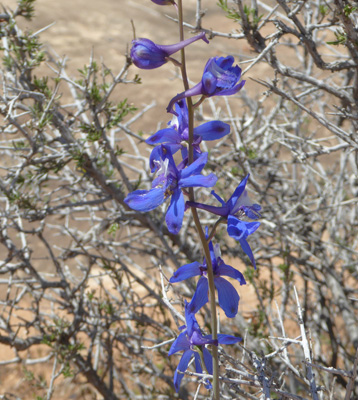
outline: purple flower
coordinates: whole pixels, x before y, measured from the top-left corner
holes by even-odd
[[[241,286],[242,285],[246,284],[243,274],[231,266],[225,264],[221,257],[219,244],[215,244],[215,248],[211,241],[209,244],[210,253],[213,269],[215,286],[218,292],[218,296],[219,304],[228,318],[234,318],[238,311],[239,296],[233,285],[221,276],[227,276],[239,281]],[[203,263],[195,262],[183,266],[177,269],[170,279],[170,283],[174,283],[196,276],[201,276],[198,282],[196,290],[192,299],[188,307],[190,312],[195,313],[204,305],[208,302],[208,290],[207,267],[206,259]]]
[[[245,81],[239,82],[241,77],[241,68],[237,65],[233,66],[234,59],[231,55],[226,57],[214,57],[209,59],[204,69],[202,80],[198,84],[174,97],[170,102],[167,108],[167,112],[174,113],[173,108],[175,103],[184,98],[199,95],[207,97],[222,95],[231,95],[236,93],[244,86]]]
[[[185,302],[185,311],[186,325],[180,328],[182,331],[172,345],[168,354],[169,356],[180,351],[184,351],[174,375],[174,385],[177,392],[179,391],[180,384],[186,370],[191,359],[194,357],[196,372],[203,373],[199,351],[201,351],[205,365],[205,368],[209,374],[213,374],[212,361],[212,357],[210,351],[204,346],[208,345],[229,344],[233,344],[242,340],[241,338],[223,334],[218,334],[218,340],[213,340],[211,335],[203,336],[194,314],[189,311],[188,304],[189,303]],[[207,382],[206,387],[211,387],[211,383]]]
[[[188,187],[211,187],[216,184],[217,178],[212,172],[207,177],[200,174],[206,163],[208,154],[204,153],[188,167],[181,169],[176,166],[172,156],[171,151],[164,146],[161,146],[156,153],[157,158],[151,160],[157,171],[157,176],[152,183],[152,189],[148,190],[137,190],[129,194],[124,200],[128,206],[137,211],[146,212],[154,209],[163,203],[171,196],[171,201],[166,214],[166,221],[168,228],[171,233],[176,234],[180,231],[185,209],[184,195],[182,189]]]
[[[158,5],[173,5],[175,4],[174,0],[150,0],[154,3]]]
[[[250,235],[256,231],[261,223],[257,222],[249,222],[241,220],[240,218],[245,215],[252,219],[256,219],[260,218],[259,212],[261,208],[258,204],[252,204],[245,188],[249,175],[247,175],[240,183],[228,201],[224,202],[222,198],[213,191],[211,192],[222,205],[221,207],[212,206],[204,204],[189,201],[185,204],[188,206],[206,210],[223,218],[227,219],[227,233],[236,240],[240,242],[241,247],[248,256],[256,270],[256,265],[252,251],[246,239]]]
[[[137,39],[132,41],[133,46],[132,46],[130,54],[134,64],[139,68],[144,69],[152,69],[157,68],[161,66],[167,62],[170,58],[170,56],[188,45],[200,39],[204,40],[207,43],[209,43],[203,31],[199,35],[192,37],[188,39],[172,45],[158,45],[148,39],[142,38]]]
[[[168,128],[160,130],[146,140],[146,143],[153,145],[161,143],[165,143],[171,150],[172,154],[176,153],[180,149],[181,149],[183,160],[185,160],[188,156],[187,144],[189,139],[189,134],[188,111],[185,100],[180,100],[175,105],[176,115],[174,115],[172,121],[168,123]],[[194,154],[194,160],[201,154],[200,144],[202,140],[206,140],[210,141],[220,139],[230,133],[230,125],[220,121],[211,121],[194,128],[194,138],[193,142]]]

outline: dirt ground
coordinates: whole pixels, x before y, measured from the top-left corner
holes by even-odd
[[[77,75],[77,70],[87,64],[92,50],[97,61],[101,60],[116,74],[121,68],[124,62],[124,55],[130,46],[133,36],[131,19],[135,27],[137,37],[146,37],[160,44],[171,44],[178,41],[177,25],[164,15],[175,17],[174,7],[159,7],[147,0],[36,0],[36,17],[31,21],[24,21],[23,28],[35,32],[50,24],[55,24],[40,35],[42,40],[51,51],[61,57],[65,57],[69,76],[73,77]],[[179,79],[175,79],[174,67],[167,65],[158,70],[140,71],[133,67],[130,77],[139,72],[142,79],[142,85],[128,85],[118,96],[129,100],[139,107],[156,101],[157,105],[140,121],[147,134],[156,130],[159,122],[166,123],[169,119],[165,111],[169,99],[182,89]],[[250,50],[244,41],[239,41],[216,38],[208,45],[201,41],[187,50],[190,79],[195,83],[200,79],[204,66],[208,58],[214,56],[225,56],[232,53],[238,61],[250,58]],[[0,367],[0,398],[9,399],[21,398],[22,400],[35,398],[35,385],[41,385],[41,381],[27,380],[24,374],[24,366]],[[224,17],[216,5],[216,1],[202,1],[202,5],[206,12],[204,26],[220,32],[231,33],[237,26]],[[91,389],[67,378],[56,393],[55,399],[93,399],[97,397]],[[186,11],[185,20],[190,23],[195,22],[195,0],[185,0]],[[245,87],[248,92],[259,94],[264,90],[246,76],[247,82]],[[14,353],[10,349],[1,347],[0,362],[14,358]],[[241,307],[248,306],[250,287],[240,288],[242,298]],[[258,67],[250,71],[249,75],[265,74],[265,67]],[[15,8],[15,0],[4,0],[3,7]],[[37,372],[45,379],[47,375],[39,366]],[[160,94],[158,97],[158,84],[160,80]],[[16,393],[17,397],[12,397],[8,393]],[[42,357],[40,348],[38,357]],[[233,110],[239,114],[241,110]],[[190,36],[189,30],[185,35]]]

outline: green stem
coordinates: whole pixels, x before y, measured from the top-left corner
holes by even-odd
[[[191,208],[191,210],[196,228],[202,245],[207,265],[207,274],[209,290],[209,294],[211,317],[211,331],[213,340],[217,340],[217,318],[215,294],[215,289],[213,269],[210,254],[209,246],[200,222],[196,208]],[[187,101],[188,111],[189,139],[188,164],[190,165],[193,161],[193,145],[192,145],[194,137],[194,110],[192,98],[188,96]],[[220,400],[219,376],[218,346],[212,346],[213,366],[213,400]],[[185,56],[185,50],[184,47],[181,51],[181,72],[185,90],[189,89],[188,77],[187,76]],[[182,0],[178,0],[178,8],[179,30],[180,41],[184,41],[183,9],[182,4]],[[194,201],[194,192],[193,188],[189,188],[189,197],[190,201]]]

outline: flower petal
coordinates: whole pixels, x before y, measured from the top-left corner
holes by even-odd
[[[187,178],[181,179],[180,179],[178,183],[179,187],[214,187],[218,179],[215,174],[211,173],[210,174],[206,176],[200,175],[194,175]]]
[[[192,350],[188,350],[186,351],[185,351],[179,363],[174,375],[174,384],[176,392],[178,392],[182,378],[184,377],[184,374],[183,374],[186,370],[191,359],[194,353]]]
[[[194,331],[200,332],[200,328],[197,321],[195,317],[195,315],[190,309],[189,304],[185,299],[185,316],[187,332],[188,336],[190,337],[193,335]]]
[[[259,210],[262,208],[257,204],[253,204],[250,199],[247,191],[246,188],[237,200],[231,211],[231,214],[235,215],[239,210],[243,210],[248,217],[252,219],[257,219],[261,217]]]
[[[166,221],[168,229],[171,233],[176,234],[180,231],[184,215],[184,207],[185,205],[183,193],[180,189],[175,189],[172,195],[171,202],[166,214]]]
[[[240,183],[238,186],[235,190],[233,194],[228,201],[227,204],[229,206],[230,210],[233,210],[238,200],[244,191],[249,177],[249,173]]]
[[[183,131],[189,130],[188,129],[188,118],[189,118],[188,114],[188,110],[186,102],[183,98],[182,100],[180,100],[175,104],[175,108],[176,116],[173,116],[173,117],[172,121],[168,124],[172,127],[175,127],[182,136]]]
[[[246,238],[257,230],[260,225],[260,222],[249,222],[240,220],[236,217],[229,215],[228,219],[227,220],[227,229],[229,236],[233,237],[235,240],[239,240],[242,238],[246,239]]]
[[[202,369],[200,356],[198,352],[194,352],[194,354],[195,368],[196,372],[201,374],[203,372]]]
[[[242,285],[246,284],[245,278],[241,272],[231,266],[227,265],[228,264],[221,263],[218,267],[218,274],[221,276],[228,276],[239,281],[240,283],[240,285]]]
[[[201,346],[209,344],[217,345],[217,340],[213,340],[211,337],[211,335],[202,336],[201,332],[196,330],[194,330],[192,335],[190,339],[190,342],[195,346]]]
[[[239,84],[234,87],[230,89],[224,89],[220,91],[215,93],[215,95],[222,96],[229,96],[235,94],[242,89],[246,82],[245,80],[242,80]]]
[[[236,337],[231,335],[223,334],[218,334],[218,342],[221,344],[234,344],[240,341],[242,341],[242,338],[240,337]]]
[[[144,190],[137,190],[133,192],[128,194],[124,200],[127,205],[131,208],[137,211],[145,212],[153,210],[165,201],[164,192],[162,188],[155,188],[148,191]]]
[[[225,313],[228,318],[234,318],[238,311],[238,304],[240,298],[236,290],[231,283],[220,277],[215,277],[214,280],[216,288],[218,292],[218,298],[219,304]]]
[[[208,302],[208,282],[207,278],[203,277],[201,277],[198,282],[197,287],[192,299],[189,304],[188,307],[191,313],[195,314],[200,309]]]
[[[217,78],[210,72],[205,72],[202,77],[203,90],[203,94],[207,95],[205,96],[210,96],[214,94],[215,94],[215,90],[217,89]]]
[[[212,68],[212,72],[217,75],[217,85],[220,89],[219,93],[225,90],[232,90],[240,79],[241,77],[241,70],[239,66],[232,67],[234,60],[233,56],[229,56],[224,59],[220,57],[217,62],[212,64],[212,67],[214,67],[215,71]]]
[[[221,206],[226,207],[226,204],[224,200],[213,190],[212,189],[211,194],[223,205]]]
[[[194,129],[194,135],[198,135],[201,136],[202,140],[206,140],[208,141],[220,139],[230,133],[230,125],[225,123],[221,121],[211,121],[203,124],[199,126]]]
[[[230,55],[226,57],[220,57],[217,59],[217,63],[219,67],[225,71],[230,70],[234,62],[234,57]],[[239,73],[241,77],[241,70],[237,65],[236,68],[234,67],[237,76]]]
[[[185,145],[181,145],[181,152],[182,158],[183,160],[187,160],[188,158],[188,150],[186,146]],[[179,166],[178,169],[180,170]]]
[[[174,283],[182,281],[201,274],[201,272],[200,268],[201,264],[198,262],[192,262],[194,263],[187,264],[182,266],[175,271],[173,275],[170,279],[170,283]]]
[[[203,356],[205,364],[207,371],[209,374],[213,374],[213,369],[212,356],[208,349],[204,348],[203,351]]]
[[[158,131],[147,139],[146,139],[145,143],[152,145],[160,143],[180,143],[181,139],[179,133],[174,129],[170,128],[166,128]]]
[[[208,153],[202,153],[195,161],[186,168],[181,171],[181,179],[184,179],[190,177],[191,175],[195,175],[200,174],[203,169],[207,163]]]
[[[243,250],[249,258],[255,269],[256,269],[256,265],[254,257],[251,249],[246,239],[243,238],[239,240],[239,242]]]
[[[168,159],[169,161],[168,169],[176,176],[177,171],[174,160],[172,156],[181,146],[178,144],[169,144],[165,143],[167,144],[162,144],[157,146],[153,148],[149,159],[149,163],[152,173],[156,172],[158,168],[158,165]]]
[[[258,212],[261,210],[261,206],[257,204],[253,204],[249,206],[244,206],[242,207],[246,215],[251,219],[256,219],[261,218],[261,214]]]
[[[260,226],[260,222],[249,222],[246,224],[246,228],[248,232],[248,235],[250,235],[256,231],[259,227]]]
[[[172,344],[172,345],[168,353],[168,356],[170,356],[175,353],[183,350],[187,350],[190,349],[190,343],[188,339],[186,331],[182,332],[181,332]]]

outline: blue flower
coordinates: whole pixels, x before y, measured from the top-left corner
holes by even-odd
[[[261,207],[257,204],[252,204],[245,189],[249,176],[248,174],[240,183],[228,201],[224,202],[222,198],[213,191],[211,192],[222,205],[221,207],[212,206],[204,204],[188,201],[185,205],[192,207],[203,209],[214,214],[218,215],[223,218],[227,219],[227,231],[229,235],[239,242],[243,250],[247,254],[256,270],[256,265],[252,251],[246,239],[250,235],[256,231],[261,223],[257,222],[249,222],[241,220],[241,217],[245,215],[251,219],[257,219],[261,217],[259,213]]]
[[[167,108],[168,112],[174,113],[173,108],[175,103],[184,98],[199,95],[207,97],[222,95],[228,96],[236,93],[244,86],[245,82],[243,79],[240,83],[241,73],[241,68],[237,65],[233,66],[234,59],[231,55],[226,57],[214,57],[209,59],[205,67],[201,81],[193,87],[175,96],[170,102]]]
[[[124,200],[128,206],[137,211],[146,212],[155,209],[170,197],[172,198],[166,214],[166,221],[168,228],[171,233],[176,234],[180,231],[184,214],[185,208],[184,196],[182,190],[183,188],[192,187],[211,187],[216,184],[217,178],[212,172],[207,177],[200,174],[207,161],[208,153],[203,153],[199,158],[186,168],[177,168],[174,161],[170,150],[164,146],[161,146],[156,153],[157,158],[151,160],[157,171],[157,176],[152,183],[152,189],[148,190],[137,190],[129,194]]]
[[[185,301],[185,310],[186,326],[181,327],[182,331],[172,345],[168,354],[169,356],[180,351],[184,351],[174,375],[174,385],[177,392],[179,391],[180,384],[186,370],[193,356],[197,374],[203,372],[199,351],[202,352],[203,359],[205,364],[205,368],[209,374],[213,374],[212,361],[212,357],[210,351],[204,346],[208,345],[229,344],[233,344],[242,340],[241,338],[223,334],[218,334],[218,340],[213,340],[211,335],[207,335],[203,336],[194,314],[189,310],[188,303]],[[207,380],[206,387],[210,389],[211,385]]]
[[[154,69],[159,67],[166,63],[170,58],[170,56],[188,45],[200,39],[204,40],[207,43],[209,43],[203,31],[199,35],[192,37],[188,39],[172,45],[158,45],[153,42],[149,39],[143,38],[136,39],[132,41],[133,46],[132,46],[130,54],[133,62],[138,68],[145,69]]]
[[[217,243],[214,247],[211,241],[209,244],[210,253],[213,269],[215,286],[218,292],[218,298],[219,304],[224,311],[227,317],[232,318],[237,314],[239,301],[240,298],[236,290],[233,285],[221,276],[227,276],[239,281],[241,286],[242,285],[246,284],[243,274],[231,266],[225,264],[221,257],[220,248]],[[170,283],[174,283],[196,276],[201,276],[198,282],[196,290],[192,299],[188,307],[189,307],[190,312],[195,313],[204,305],[208,302],[208,290],[207,267],[206,259],[203,263],[195,262],[183,266],[177,269],[170,279]]]
[[[176,153],[180,149],[181,149],[183,161],[188,157],[187,145],[189,138],[189,133],[188,110],[185,100],[180,100],[175,105],[176,114],[168,125],[170,127],[160,130],[146,140],[146,143],[153,145],[161,143],[165,143],[171,150],[172,154]],[[194,128],[194,138],[193,142],[194,156],[195,160],[201,153],[200,144],[202,140],[206,140],[210,141],[220,139],[230,133],[230,125],[220,121],[211,121]]]

